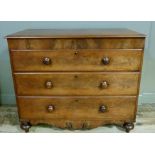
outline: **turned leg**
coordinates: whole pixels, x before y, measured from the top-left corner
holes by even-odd
[[[29,130],[31,126],[32,125],[28,122],[21,122],[21,123],[20,125],[21,129],[25,130],[26,133],[30,131]]]
[[[124,123],[123,126],[128,134],[130,131],[131,130],[134,128],[134,124],[132,123]]]

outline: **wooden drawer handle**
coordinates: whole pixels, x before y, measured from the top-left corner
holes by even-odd
[[[45,59],[44,57],[42,61],[44,65],[50,65],[52,62],[51,58],[45,57]]]
[[[53,112],[55,109],[53,105],[49,105],[47,108],[48,112]]]
[[[102,112],[106,112],[107,110],[107,106],[103,105],[102,104],[99,108],[99,111]]]
[[[45,88],[49,89],[53,88],[53,84],[52,81],[46,81],[45,84]]]
[[[110,58],[108,57],[103,57],[101,60],[102,64],[107,65],[110,63]]]
[[[107,81],[102,81],[99,86],[99,88],[104,89],[108,88],[109,85]]]
[[[74,53],[76,56],[78,53],[77,49]]]

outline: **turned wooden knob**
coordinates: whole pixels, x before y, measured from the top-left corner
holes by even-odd
[[[52,61],[50,58],[46,57],[44,58],[43,58],[42,62],[44,63],[42,64],[49,65],[53,62]]]
[[[78,53],[77,49],[74,53],[76,56]]]
[[[110,58],[106,57],[103,57],[101,60],[101,61],[104,65],[108,65],[110,62]]]
[[[99,86],[101,89],[106,89],[108,86],[109,85],[107,81],[102,81]]]
[[[54,107],[53,105],[49,105],[47,108],[48,112],[53,112],[55,108]]]
[[[107,107],[105,105],[101,105],[99,108],[99,111],[102,112],[106,112],[107,111]]]
[[[53,88],[53,84],[52,81],[46,81],[45,84],[45,88],[49,89]]]

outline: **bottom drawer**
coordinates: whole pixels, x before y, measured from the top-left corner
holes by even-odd
[[[132,121],[135,119],[136,101],[136,97],[134,96],[115,96],[113,97],[109,96],[103,97],[84,96],[86,97],[81,96],[77,97],[64,97],[60,96],[62,97],[18,97],[18,103],[20,119],[25,120],[37,120],[41,120],[40,124],[41,123],[43,123],[43,120],[49,120],[53,119],[68,120],[101,120],[107,122],[128,121]]]

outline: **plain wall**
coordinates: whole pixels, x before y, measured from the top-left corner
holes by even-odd
[[[100,22],[102,21],[96,22],[74,22],[60,21],[62,22],[54,21],[46,22],[40,21],[36,22],[6,22],[0,21],[0,104],[14,104],[16,103],[15,98],[13,84],[11,73],[11,69],[10,64],[8,48],[6,39],[4,37],[9,34],[25,29],[36,28],[67,28],[65,29],[74,28],[128,28],[147,35],[146,42],[145,50],[143,67],[141,84],[140,91],[139,100],[139,104],[144,103],[155,103],[155,50],[154,52],[155,46],[154,42],[155,38],[155,22],[131,22],[133,21],[125,22]]]

